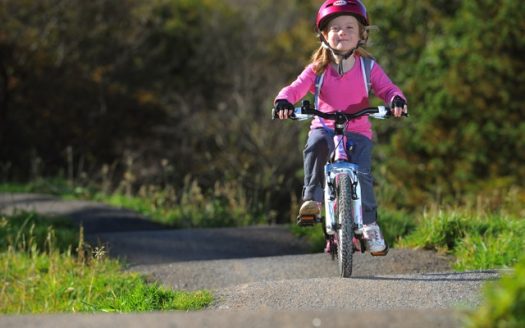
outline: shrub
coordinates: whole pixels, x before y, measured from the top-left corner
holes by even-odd
[[[488,283],[485,287],[485,296],[484,303],[474,312],[470,316],[467,323],[468,327],[485,328],[499,327],[504,328],[521,327],[525,327],[525,257],[523,257],[514,268],[514,272],[507,276],[502,277],[499,281]]]

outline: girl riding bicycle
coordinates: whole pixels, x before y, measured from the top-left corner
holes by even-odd
[[[311,63],[307,66],[294,82],[282,89],[275,99],[276,114],[281,119],[288,119],[293,113],[295,103],[302,99],[308,92],[315,93],[316,106],[320,111],[328,113],[338,111],[353,113],[369,105],[368,95],[370,87],[376,96],[391,105],[393,116],[398,117],[407,112],[406,98],[398,87],[392,83],[381,67],[371,59],[371,55],[361,47],[366,46],[368,38],[369,20],[365,6],[358,0],[326,0],[317,13],[316,26],[321,45],[313,55]],[[367,244],[367,248],[374,255],[385,255],[387,248],[377,221],[377,206],[373,189],[373,178],[371,174],[372,144],[372,127],[366,115],[348,122],[346,131],[347,143],[351,145],[351,162],[358,164],[363,208],[363,234]],[[333,140],[334,122],[317,117],[312,121],[304,153],[304,172],[303,203],[299,211],[299,219],[315,216],[320,216],[323,197],[324,173],[323,168],[335,146]]]

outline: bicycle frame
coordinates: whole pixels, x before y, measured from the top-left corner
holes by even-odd
[[[350,162],[350,154],[348,153],[347,138],[345,134],[347,124],[349,120],[344,114],[336,113],[335,117],[334,142],[334,157],[324,166],[325,184],[324,190],[325,212],[325,231],[327,235],[334,235],[341,225],[340,218],[336,219],[335,213],[337,204],[336,195],[337,182],[336,177],[340,174],[344,174],[349,176],[351,183],[351,196],[353,229],[356,233],[360,232],[363,224],[362,215],[361,192],[358,176],[358,165]]]
[[[357,173],[358,171],[358,165],[345,161],[336,161],[338,162],[326,164],[324,168],[325,176],[324,201],[325,201],[325,232],[329,235],[334,235],[339,227],[340,223],[336,221],[335,213],[336,197],[336,176],[339,174],[347,174],[352,182],[352,214],[355,231],[360,231],[363,225],[362,216],[361,191]]]

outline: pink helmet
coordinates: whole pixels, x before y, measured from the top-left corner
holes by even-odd
[[[330,19],[337,17],[337,16],[347,14],[355,16],[358,20],[366,26],[370,25],[367,13],[366,8],[361,1],[357,0],[326,0],[322,5],[319,10],[317,16],[316,22],[316,26],[319,31],[326,27],[326,25]]]

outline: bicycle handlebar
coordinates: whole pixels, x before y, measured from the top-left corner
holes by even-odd
[[[366,115],[368,115],[377,119],[384,119],[392,116],[390,108],[386,106],[382,106],[372,107],[365,108],[355,113],[348,113],[338,112],[330,113],[322,112],[310,106],[310,102],[304,99],[301,107],[295,108],[294,112],[290,118],[290,119],[295,120],[305,120],[318,116],[322,118],[337,121],[347,121]],[[272,110],[272,120],[278,117],[274,107]],[[402,116],[408,116],[408,113],[402,113]]]

